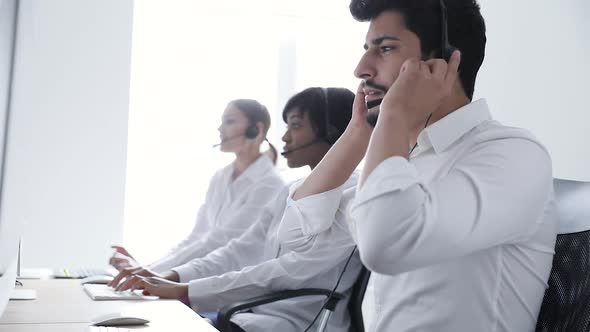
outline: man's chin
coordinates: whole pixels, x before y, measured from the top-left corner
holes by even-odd
[[[369,111],[373,109],[376,109],[382,103],[383,99],[381,97],[380,99],[376,99],[370,100],[365,103],[366,106]]]
[[[368,111],[366,115],[366,120],[369,125],[374,128],[376,125],[379,113],[380,107],[381,102],[382,103],[383,99],[376,99],[366,102],[366,106]]]

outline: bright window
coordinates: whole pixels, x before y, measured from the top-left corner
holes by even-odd
[[[159,1],[141,0],[135,2],[133,36],[125,217],[124,243],[143,262],[149,262],[161,256],[190,231],[198,209],[204,198],[211,175],[232,160],[233,155],[224,154],[211,147],[219,140],[217,130],[221,114],[228,101],[238,98],[254,98],[266,105],[272,113],[272,124],[268,139],[280,150],[283,144],[280,139],[285,128],[280,115],[286,100],[295,93],[311,86],[346,87],[354,91],[358,82],[352,73],[362,52],[366,24],[355,22],[348,12],[348,0],[316,1]],[[288,180],[306,175],[307,169],[288,170],[283,159],[278,164]]]

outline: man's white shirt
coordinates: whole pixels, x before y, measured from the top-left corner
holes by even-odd
[[[218,248],[223,246],[233,239],[239,237],[261,217],[265,205],[274,200],[285,184],[269,157],[263,154],[232,182],[232,175],[234,168],[234,162],[218,171],[211,179],[204,203],[200,208],[193,228],[190,234],[164,257],[150,265],[151,269],[160,273],[165,272],[194,258],[201,257]]]
[[[388,158],[372,172],[352,203],[350,225],[364,263],[372,272],[376,313],[376,320],[369,326],[370,331],[534,331],[536,322],[552,263],[556,233],[556,220],[554,215],[551,161],[546,149],[529,133],[521,129],[506,127],[492,120],[485,100],[480,100],[455,111],[423,131],[418,138],[418,148],[408,161],[399,157]]]
[[[358,192],[353,189],[345,191],[342,198],[330,191],[322,193],[326,199],[316,206],[317,213],[335,204],[346,204],[349,218],[348,225],[358,247],[362,262],[372,271],[370,288],[375,291],[364,300],[373,302],[373,321],[366,323],[369,331],[429,331],[446,332],[469,331],[533,331],[551,268],[556,235],[551,160],[545,148],[529,133],[521,129],[504,126],[492,120],[485,100],[479,100],[461,108],[428,127],[419,135],[417,148],[408,161],[401,157],[390,157],[376,167]]]

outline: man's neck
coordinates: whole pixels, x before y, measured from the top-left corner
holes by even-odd
[[[426,126],[429,126],[437,122],[445,117],[449,114],[470,103],[471,101],[467,98],[463,92],[455,92],[445,99],[441,105],[437,110],[433,112],[429,119],[424,119],[424,122],[417,127],[410,131],[410,148],[416,144],[419,134],[424,130]]]

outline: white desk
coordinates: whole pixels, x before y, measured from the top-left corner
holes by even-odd
[[[92,332],[91,328],[86,324],[71,323],[67,324],[12,324],[0,325],[0,332],[82,332]],[[154,331],[154,329],[145,327],[144,328],[138,327],[120,327],[121,331],[129,330],[130,332],[141,331]],[[189,330],[172,328],[170,329],[159,329],[155,331],[187,331]]]
[[[0,319],[0,332],[52,332],[56,331],[65,332],[88,332],[90,323],[95,317],[103,314],[122,311],[136,313],[152,321],[146,326],[130,328],[145,331],[176,331],[213,332],[217,331],[192,310],[180,302],[175,300],[141,301],[92,301],[84,291],[78,280],[53,280],[23,280],[24,287],[37,290],[37,299],[28,301],[10,301],[3,315]]]

